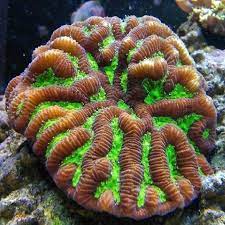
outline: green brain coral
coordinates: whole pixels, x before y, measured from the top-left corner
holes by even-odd
[[[94,17],[78,24],[63,26],[54,32],[49,42],[43,47],[35,51],[36,57],[26,70],[25,76],[33,76],[30,84],[26,83],[26,79],[16,78],[9,85],[6,95],[7,109],[11,122],[17,131],[23,133],[32,140],[34,153],[45,158],[48,171],[58,186],[65,191],[67,195],[83,206],[98,211],[104,211],[119,216],[140,219],[159,214],[166,214],[185,203],[189,204],[191,200],[197,196],[201,183],[200,176],[213,173],[202,153],[206,153],[213,148],[214,125],[205,125],[204,121],[210,119],[211,123],[215,122],[215,111],[212,103],[205,94],[197,73],[194,69],[193,62],[183,44],[171,30],[155,18],[149,17],[138,18],[131,16],[120,22],[118,17],[106,18]],[[168,186],[180,193],[176,203],[171,197],[174,193],[168,193]],[[186,189],[179,190],[178,183],[186,184]],[[182,158],[182,150],[185,149],[186,157]],[[21,83],[19,91],[15,87]],[[112,48],[115,42],[117,47]],[[202,134],[195,135],[196,131]],[[163,206],[168,203],[168,208]],[[168,84],[170,89],[166,91]]]

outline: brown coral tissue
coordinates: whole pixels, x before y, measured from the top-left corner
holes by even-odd
[[[14,78],[9,84],[6,91],[6,108],[11,126],[18,132],[24,134],[33,147],[34,154],[45,159],[46,168],[56,184],[67,196],[86,208],[101,212],[105,211],[118,217],[129,217],[137,220],[157,215],[164,215],[178,208],[183,208],[191,203],[199,194],[201,187],[201,176],[206,176],[214,172],[205,158],[214,147],[216,119],[216,111],[211,99],[205,94],[206,88],[204,79],[194,67],[194,63],[183,43],[168,27],[156,18],[149,16],[138,18],[130,16],[122,20],[117,17],[91,17],[85,21],[63,26],[55,30],[47,44],[34,49],[32,61],[21,75]]]

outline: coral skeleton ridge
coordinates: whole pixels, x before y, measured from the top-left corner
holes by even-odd
[[[206,29],[215,34],[225,36],[225,1],[223,0],[176,0],[177,5],[184,11],[191,14],[195,20],[196,20]]]
[[[205,158],[214,147],[216,112],[211,99],[205,93],[206,87],[204,79],[194,67],[194,63],[183,43],[168,27],[156,18],[149,16],[138,17],[130,16],[122,20],[117,17],[91,17],[85,21],[63,26],[56,30],[46,44],[35,49],[33,53],[33,60],[21,75],[14,78],[9,84],[6,91],[6,108],[11,126],[18,132],[23,133],[32,144],[34,153],[45,159],[46,167],[57,186],[65,192],[67,196],[86,208],[98,211],[104,211],[119,217],[130,217],[138,220],[155,215],[164,215],[178,208],[183,208],[189,204],[198,196],[201,186],[201,177],[214,172]]]

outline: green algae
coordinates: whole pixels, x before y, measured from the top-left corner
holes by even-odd
[[[163,58],[165,57],[163,52],[159,51],[155,52],[151,55],[151,58],[156,58],[154,57]]]
[[[99,186],[97,188],[95,193],[95,197],[98,198],[107,190],[111,190],[113,194],[115,200],[118,204],[120,201],[120,180],[119,182],[120,176],[120,170],[119,159],[120,153],[122,149],[123,137],[123,133],[119,126],[119,122],[117,117],[111,120],[111,125],[113,133],[113,140],[111,149],[108,153],[106,157],[109,159],[112,164],[112,168],[111,175],[108,180],[101,182]]]
[[[81,167],[78,167],[75,172],[72,179],[72,183],[73,187],[76,187],[79,182],[80,178],[82,174],[82,172]]]
[[[67,87],[71,87],[75,82],[85,78],[88,76],[86,73],[79,71],[77,71],[77,73],[75,76],[66,78],[61,78],[56,76],[51,68],[50,68],[41,74],[37,76],[36,81],[31,85],[34,87],[38,88],[43,87],[54,86],[54,85],[58,86]]]
[[[153,124],[156,128],[160,128],[168,124],[176,124],[176,121],[171,118],[172,117],[161,116],[159,117],[153,117]]]
[[[140,40],[139,39],[136,43],[136,46],[128,52],[127,58],[127,62],[129,63],[132,57],[135,53],[139,47],[141,47],[143,43],[143,39]]]
[[[123,92],[126,92],[127,91],[128,77],[128,73],[126,69],[125,71],[123,71],[121,75],[120,82],[122,89]]]
[[[17,107],[16,114],[19,115],[19,114],[22,110],[24,106],[24,101],[23,101],[19,103]]]
[[[138,119],[138,117],[135,113],[133,109],[122,100],[119,100],[117,104],[117,105],[119,108],[124,110],[130,114],[133,119]]]
[[[115,55],[110,64],[111,65],[108,65],[104,67],[104,71],[106,75],[108,78],[110,84],[113,85],[114,75],[115,77],[115,71],[118,65],[118,54],[115,54]]]
[[[76,149],[71,155],[67,157],[63,160],[62,165],[73,164],[74,164],[78,167],[77,168],[73,176],[72,181],[72,186],[75,187],[78,183],[82,174],[82,170],[81,168],[83,159],[85,154],[90,148],[92,144],[92,139],[89,139],[84,145]]]
[[[136,44],[136,47],[130,50],[127,57],[127,62],[129,63],[131,60],[132,56],[136,53],[137,49],[141,47],[143,43],[143,40],[138,40]],[[158,51],[156,52],[154,52],[149,58],[149,59],[156,58],[156,57],[163,58],[165,57],[163,53],[164,52]]]
[[[100,112],[102,110],[98,109],[100,110],[94,112],[90,117],[88,117],[84,124],[82,126],[88,130],[90,133],[92,128],[92,127],[96,118]]]
[[[144,134],[142,138],[142,157],[141,162],[143,166],[144,171],[142,183],[141,182],[139,194],[137,199],[137,203],[138,207],[142,207],[144,205],[145,201],[146,190],[148,186],[154,184],[150,175],[149,162],[149,156],[151,149],[151,135],[148,131],[148,133]]]
[[[200,167],[198,167],[198,172],[200,176],[206,176]]]
[[[137,205],[139,208],[143,206],[144,206],[145,201],[146,193],[147,188],[150,187],[154,189],[158,195],[161,203],[165,202],[167,200],[166,195],[159,187],[155,186],[152,179],[150,174],[149,161],[149,155],[151,151],[151,134],[148,132],[144,134],[142,138],[142,154],[141,163],[143,166],[144,171],[143,175],[143,179],[141,184],[139,194],[137,200]],[[168,161],[171,162],[171,160]]]
[[[73,65],[76,69],[80,69],[78,68],[79,66],[79,59],[77,57],[70,55],[72,54],[67,53],[67,57],[69,58]]]
[[[208,138],[210,134],[210,130],[208,129],[206,129],[204,130],[202,135],[203,139],[208,139]]]
[[[163,116],[157,117],[153,117],[153,125],[158,129],[159,129],[168,124],[173,124],[180,128],[187,136],[189,143],[193,148],[195,150],[196,154],[200,154],[201,151],[200,150],[197,146],[188,136],[188,132],[193,123],[199,121],[202,117],[203,116],[193,113],[186,115],[177,119],[174,119],[170,117]]]
[[[78,71],[78,72],[74,78],[74,82],[81,80],[88,77],[89,76],[85,73],[81,71]]]
[[[70,87],[74,82],[74,77],[65,78],[61,78],[56,76],[51,68],[50,68],[46,70],[46,71],[41,74],[37,76],[36,80],[32,85],[32,86],[37,88],[41,87],[45,87],[55,85],[66,87]]]
[[[102,39],[104,40],[100,43],[99,44],[100,51],[104,49],[105,48],[109,47],[111,44],[115,42],[115,39],[113,35],[110,35],[104,39]]]
[[[121,32],[124,34],[126,31],[126,27],[127,23],[124,21],[123,20],[120,24]]]
[[[177,119],[177,125],[187,134],[191,126],[194,122],[199,121],[202,117],[203,116],[193,113],[192,114],[186,115],[183,117]]]
[[[179,59],[176,64],[176,67],[180,67],[184,65],[183,64],[181,60]]]
[[[82,162],[83,158],[83,157],[89,148],[91,147],[92,141],[90,138],[84,145],[80,147],[73,151],[73,153],[69,156],[68,156],[62,161],[62,165],[73,164],[77,164],[75,165],[80,166]]]
[[[87,54],[87,58],[90,64],[91,68],[95,71],[99,71],[99,67],[94,57],[91,53],[88,52]]]
[[[126,111],[130,109],[130,106],[126,104],[123,100],[119,100],[117,104],[117,106],[121,109],[126,110]]]
[[[93,102],[103,101],[107,99],[106,93],[104,89],[104,88],[101,87],[98,92],[98,93],[95,94],[90,97],[90,101]]]
[[[90,35],[92,31],[91,30],[88,26],[84,26],[82,30],[84,32],[85,36],[89,36]]]
[[[77,172],[75,172],[74,176],[74,180],[78,180],[77,183],[79,180],[79,170],[78,170],[81,165],[83,158],[83,157],[88,150],[91,146],[93,136],[93,132],[91,130],[93,124],[97,115],[98,115],[100,110],[92,114],[92,116],[88,117],[88,118],[83,125],[83,127],[87,129],[91,132],[92,136],[92,138],[85,143],[85,144],[74,151],[73,154],[65,158],[62,163],[64,165],[72,163],[76,164],[78,167]],[[48,145],[46,152],[46,157],[48,157],[51,153],[51,152],[60,141],[69,136],[70,132],[71,131],[65,131],[55,136],[52,140]]]
[[[170,117],[162,116],[157,117],[153,117],[153,123],[156,128],[160,128],[168,124],[172,124],[176,125],[180,128],[187,134],[191,126],[194,122],[199,121],[202,117],[203,116],[193,113],[191,114],[186,115],[183,117],[181,117],[177,119],[174,119]]]
[[[43,110],[48,108],[52,106],[58,106],[68,110],[74,110],[81,109],[83,105],[81,104],[83,103],[75,102],[69,102],[59,101],[55,101],[49,102],[51,101],[47,101],[45,102],[40,103],[42,104],[37,105],[31,115],[31,119],[29,120],[32,120],[37,114]]]
[[[202,115],[198,115],[198,114],[193,113],[191,114],[183,116],[185,117],[179,118],[177,119],[177,123],[178,127],[182,129],[183,131],[187,136],[189,144],[192,146],[195,151],[195,152],[197,155],[201,154],[201,152],[197,145],[191,140],[190,139],[188,135],[188,132],[193,123],[199,121],[201,118],[202,120]]]
[[[194,94],[188,91],[185,87],[178,83],[179,84],[176,84],[174,88],[169,94],[167,97],[169,99],[187,98],[191,98],[194,97]]]
[[[68,87],[72,86],[75,82],[80,80],[86,78],[88,75],[79,69],[78,62],[78,58],[75,57],[69,54],[67,54],[68,59],[69,58],[73,65],[76,70],[76,75],[66,78],[62,78],[56,75],[52,69],[53,68],[49,68],[45,71],[37,76],[36,81],[31,85],[34,87],[38,88],[52,86],[54,85],[59,86]]]
[[[80,147],[75,150],[74,151],[71,155],[65,158],[62,162],[63,165],[72,164],[76,164],[78,167],[82,165],[81,164],[83,159],[83,157],[87,151],[91,146],[93,137],[93,134],[92,127],[96,117],[99,113],[100,110],[95,112],[89,117],[88,117],[84,124],[83,123],[82,127],[88,130],[92,135],[91,139],[88,140],[84,145]]]
[[[66,132],[63,132],[59,134],[54,137],[53,138],[48,144],[45,154],[45,155],[47,159],[50,155],[52,151],[53,151],[57,144],[61,142],[64,138],[68,137],[70,133],[69,131],[64,131]]]
[[[168,145],[165,150],[168,164],[171,178],[175,181],[178,176],[182,176],[181,175],[178,169],[177,163],[177,159],[175,147],[172,145]]]
[[[194,95],[185,88],[185,87],[178,83],[179,84],[176,84],[174,88],[169,94],[165,93],[164,88],[165,78],[160,80],[154,81],[147,78],[142,81],[142,85],[146,93],[146,98],[145,96],[144,102],[147,104],[153,104],[158,101],[160,100],[167,99],[189,98],[192,98]]]
[[[151,80],[147,78],[142,81],[142,85],[147,95],[144,100],[145,103],[148,104],[152,104],[156,102],[157,101],[164,99],[164,93],[163,84],[162,80],[154,81]]]
[[[82,146],[76,150],[75,151],[73,154],[64,159],[63,164],[65,164],[74,163],[77,167],[72,179],[72,185],[75,187],[78,183],[82,174],[82,170],[81,169],[83,158],[86,152],[90,149],[93,139],[94,135],[92,129],[95,119],[98,115],[101,110],[97,110],[99,111],[96,111],[89,117],[88,118],[82,126],[84,128],[88,130],[92,135],[91,139],[90,139]]]
[[[41,126],[37,134],[36,135],[37,140],[39,137],[40,139],[40,137],[46,129],[47,129],[53,125],[60,120],[57,118],[53,119],[50,119]]]
[[[167,201],[167,197],[165,192],[163,191],[162,190],[162,189],[154,185],[150,186],[155,190],[158,195],[160,202],[163,203]]]

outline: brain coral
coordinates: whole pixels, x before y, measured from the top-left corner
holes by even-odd
[[[78,203],[86,208],[98,211],[104,211],[120,217],[128,217],[140,219],[156,215],[163,215],[177,208],[183,208],[198,196],[201,186],[201,176],[214,173],[204,157],[212,150],[214,144],[216,113],[212,101],[205,93],[206,86],[204,80],[194,67],[193,61],[182,42],[169,28],[154,17],[146,16],[139,18],[130,15],[123,21],[116,17],[108,18],[92,17],[83,22],[62,26],[53,33],[48,43],[34,50],[33,59],[25,71],[10,82],[6,91],[6,107],[11,125],[17,131],[24,134],[32,144],[35,154],[45,159],[47,170],[59,188]]]
[[[184,11],[192,14],[193,18],[200,22],[201,25],[206,29],[215,34],[225,36],[225,0],[176,0],[177,5]]]

